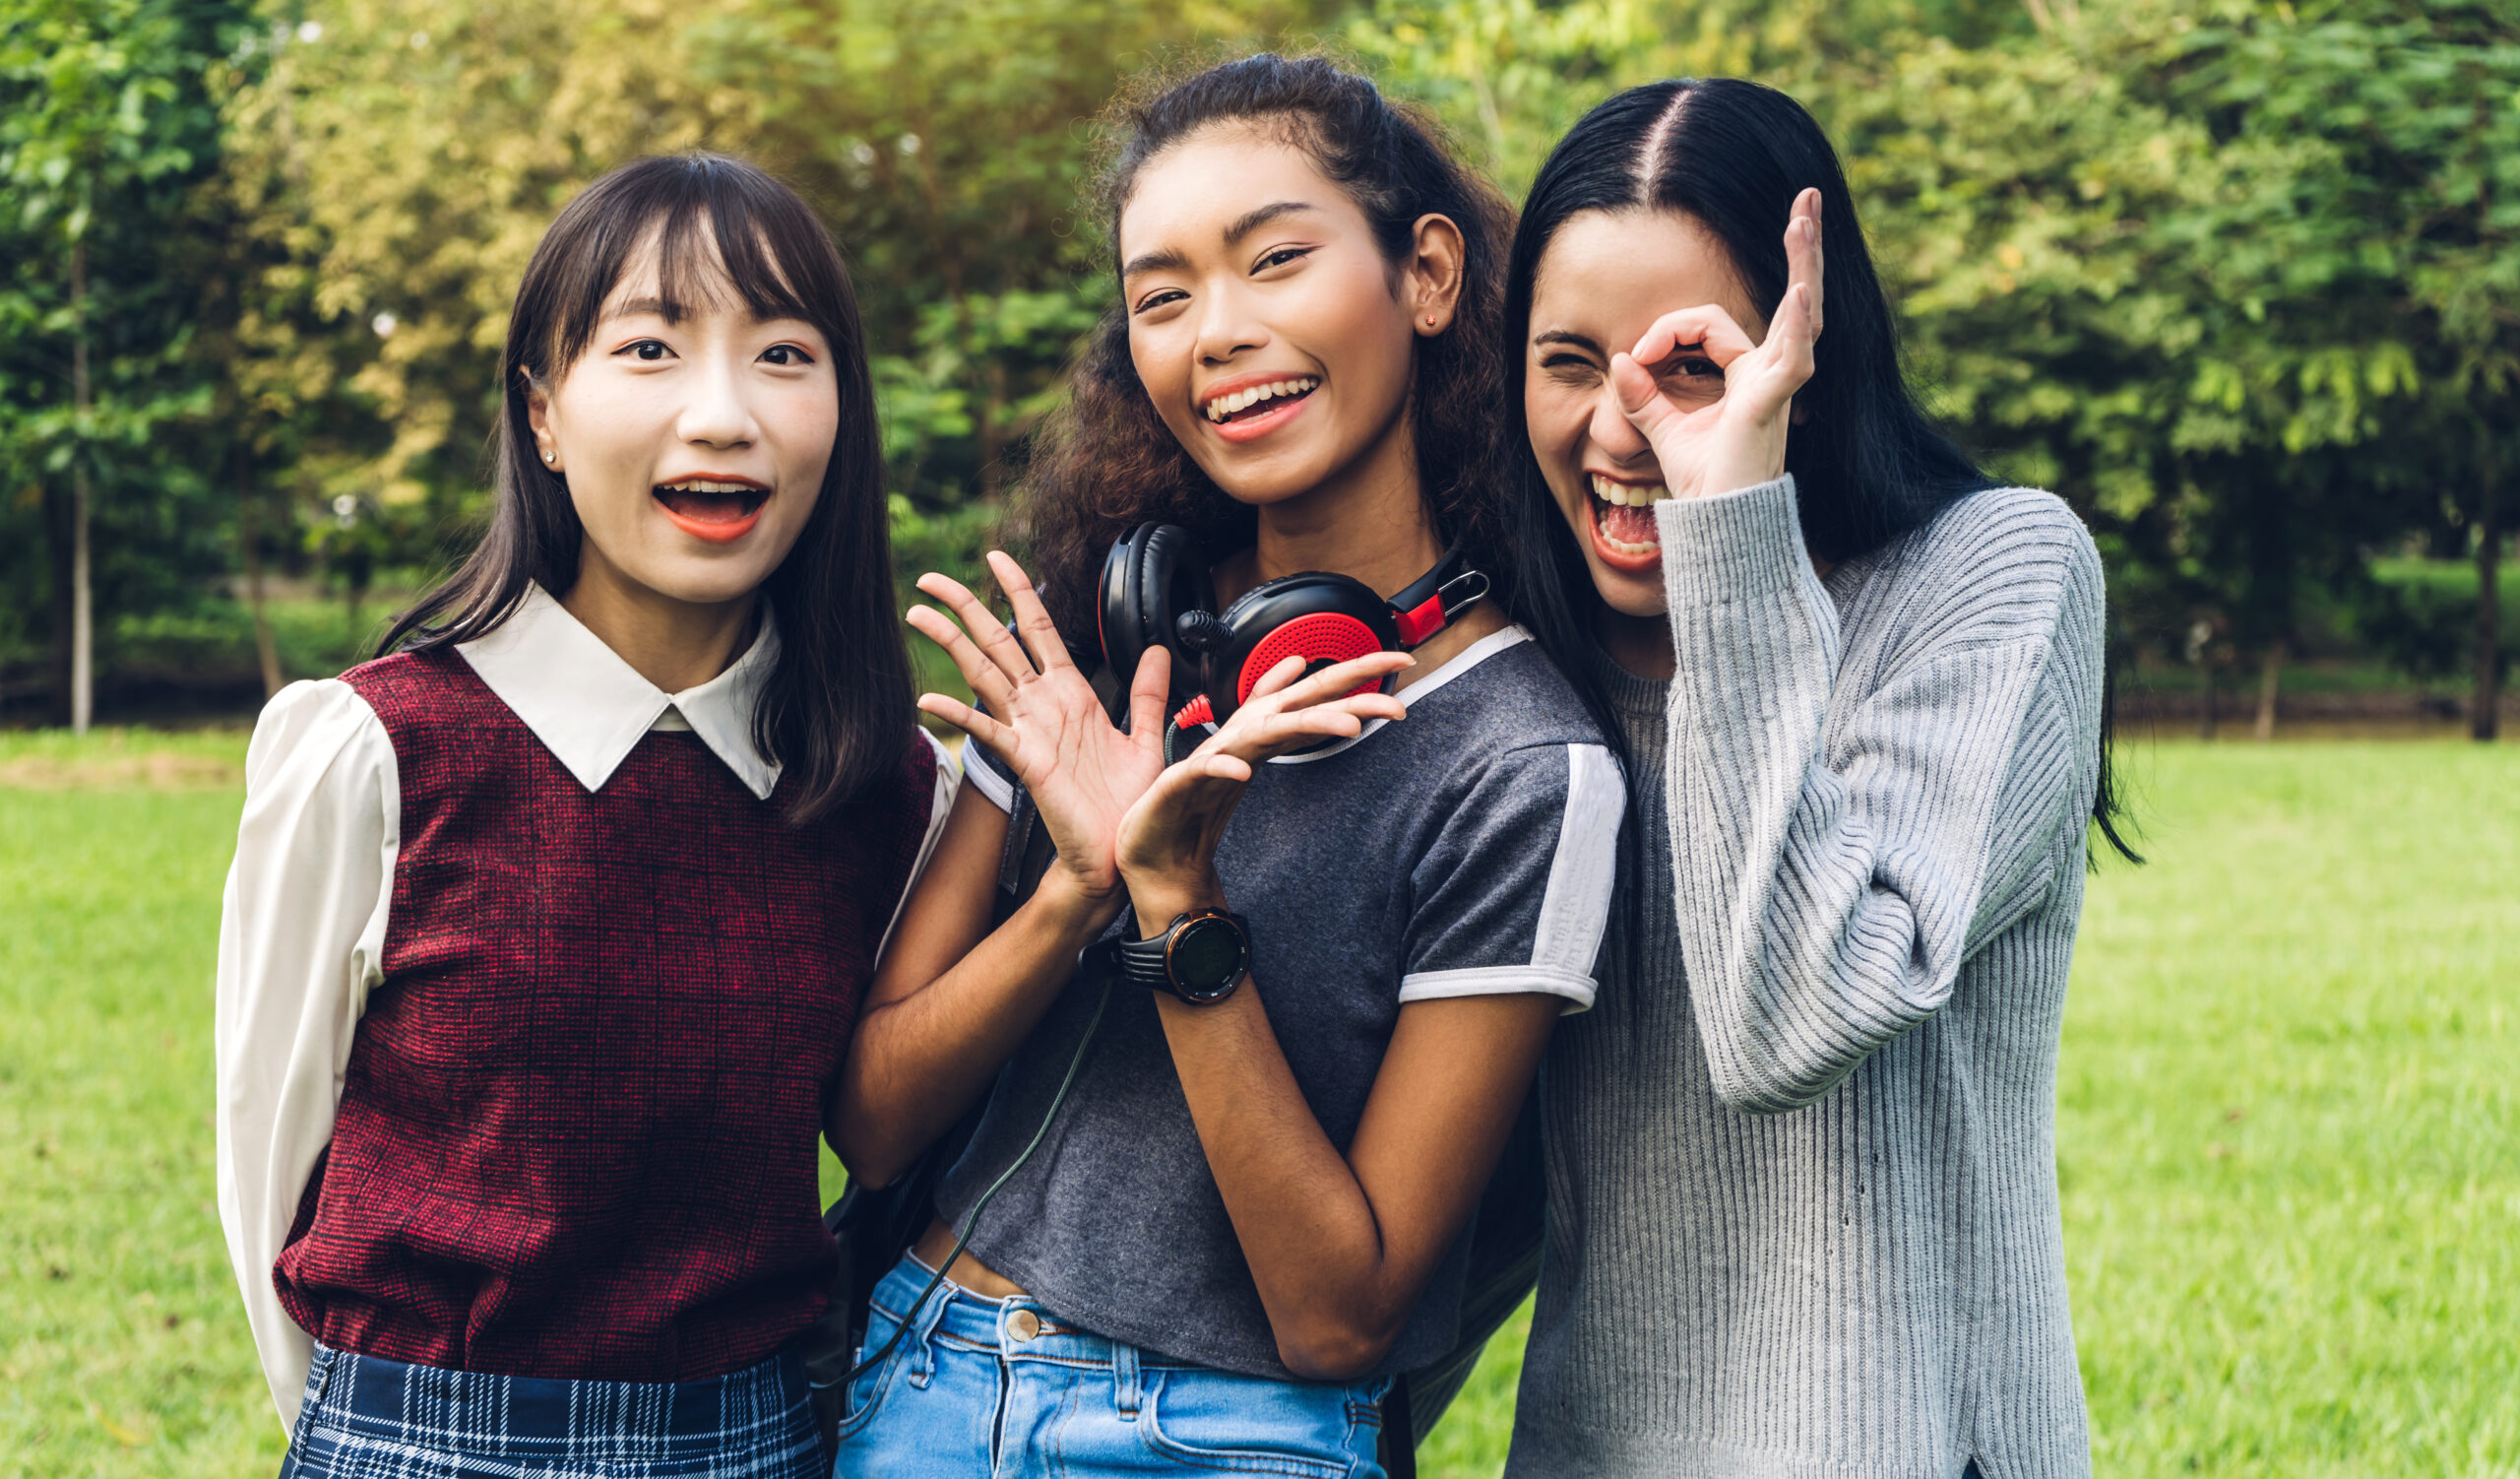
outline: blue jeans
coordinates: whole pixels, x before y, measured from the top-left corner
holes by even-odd
[[[973,1475],[1129,1476],[1266,1474],[1304,1479],[1385,1479],[1376,1457],[1384,1379],[1344,1386],[1273,1381],[1173,1361],[1059,1322],[1036,1300],[985,1300],[947,1282],[927,1302],[891,1355],[851,1383],[839,1433],[835,1479],[973,1479]],[[874,1291],[866,1351],[881,1350],[933,1273],[914,1257],[905,1257]]]

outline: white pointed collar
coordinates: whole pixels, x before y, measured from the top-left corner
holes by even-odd
[[[651,683],[538,585],[535,583],[513,614],[491,633],[457,649],[486,685],[590,792],[599,791],[644,736],[653,729],[688,728],[756,797],[768,800],[781,774],[780,765],[760,754],[752,740],[752,721],[761,688],[775,666],[780,644],[771,613],[762,610],[758,635],[745,653],[716,678],[676,693],[666,693]]]

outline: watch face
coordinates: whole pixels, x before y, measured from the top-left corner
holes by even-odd
[[[1231,923],[1219,919],[1200,919],[1187,924],[1172,937],[1168,957],[1169,977],[1182,992],[1195,996],[1220,996],[1237,984],[1245,968],[1245,949],[1242,934]]]

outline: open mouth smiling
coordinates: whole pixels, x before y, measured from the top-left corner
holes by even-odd
[[[1673,496],[1666,485],[1622,482],[1597,473],[1588,473],[1591,525],[1598,551],[1614,567],[1627,568],[1658,564],[1662,554],[1654,512],[1654,503]]]
[[[761,510],[771,496],[771,488],[750,479],[716,476],[692,476],[657,485],[651,491],[667,520],[690,536],[711,543],[731,543],[748,533],[758,524]]]
[[[1272,377],[1245,377],[1226,382],[1213,390],[1201,401],[1200,412],[1227,440],[1243,441],[1261,435],[1292,418],[1321,383],[1319,376],[1297,374]]]

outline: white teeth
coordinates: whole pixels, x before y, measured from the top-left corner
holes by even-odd
[[[685,479],[661,485],[672,490],[701,493],[747,493],[760,491],[751,484],[704,479]]]
[[[1634,485],[1618,483],[1599,475],[1590,475],[1590,485],[1595,496],[1605,502],[1617,506],[1648,507],[1656,500],[1668,499],[1672,496],[1666,485]]]
[[[1634,555],[1646,554],[1659,552],[1659,544],[1654,542],[1633,544],[1615,539],[1605,532],[1600,535],[1605,544],[1618,552]]]
[[[1298,377],[1293,379],[1251,387],[1209,401],[1203,408],[1210,420],[1221,422],[1240,411],[1267,399],[1305,393],[1317,387],[1319,380],[1314,377]]]

